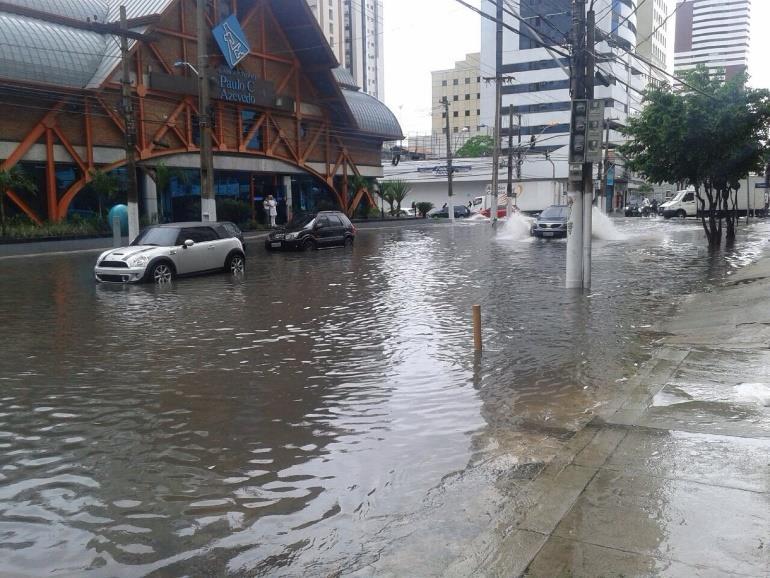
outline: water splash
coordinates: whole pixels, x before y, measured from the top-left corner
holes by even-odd
[[[592,208],[592,237],[595,239],[611,241],[618,241],[627,240],[628,236],[618,230],[610,218],[596,207]]]
[[[742,383],[734,387],[738,398],[743,401],[757,404],[761,406],[770,407],[770,386],[763,383]]]
[[[533,219],[519,213],[515,213],[505,220],[500,220],[497,225],[498,229],[497,238],[501,240],[523,241],[532,239],[530,231]]]
[[[474,213],[466,219],[465,220],[469,222],[489,222],[490,219],[479,213]]]

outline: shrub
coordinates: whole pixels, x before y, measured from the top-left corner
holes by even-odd
[[[217,221],[230,221],[239,224],[247,223],[250,219],[251,213],[249,205],[247,202],[235,199],[217,199]]]
[[[417,211],[423,219],[426,217],[428,212],[434,207],[433,203],[429,202],[418,202],[415,206]]]

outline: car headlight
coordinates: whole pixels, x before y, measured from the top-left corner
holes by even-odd
[[[298,236],[298,232],[292,232],[285,235],[286,240],[295,240]]]
[[[128,263],[130,267],[141,267],[146,265],[149,261],[149,257],[145,255],[140,255],[129,260]]]

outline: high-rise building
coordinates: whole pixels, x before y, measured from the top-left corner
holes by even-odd
[[[383,9],[382,0],[307,0],[340,64],[350,72],[359,87],[365,92],[381,100],[384,98],[383,18]]]
[[[572,13],[572,0],[529,0],[516,3],[507,1],[482,0],[482,10],[489,15],[500,14],[508,28],[503,28],[503,43],[499,54],[496,49],[496,23],[482,18],[481,51],[481,76],[494,76],[496,70],[505,78],[502,87],[501,144],[505,152],[508,134],[512,131],[517,144],[519,133],[527,148],[521,173],[523,179],[549,177],[566,178],[568,170],[567,156],[569,140],[571,105],[568,47]],[[605,100],[605,117],[614,127],[624,124],[628,116],[640,109],[644,78],[635,59],[627,54],[637,46],[636,17],[637,0],[596,0],[594,4],[596,17],[597,38],[605,35],[611,38],[612,46],[605,41],[598,41],[595,50],[597,57],[596,69],[610,85],[605,87],[599,79],[595,81],[595,98]],[[481,124],[493,126],[495,122],[495,83],[481,83]],[[520,121],[509,127],[509,106]],[[610,141],[616,143],[622,139],[618,132],[610,130]],[[528,23],[534,32],[520,23],[519,18]]]
[[[432,80],[432,130],[433,140],[438,146],[438,151],[445,151],[446,120],[447,112],[440,104],[445,97],[449,103],[448,111],[450,136],[454,134],[453,141],[460,145],[468,138],[479,133],[489,133],[489,129],[480,122],[480,90],[481,78],[479,53],[467,54],[465,60],[457,61],[453,68],[431,72]]]
[[[668,67],[669,61],[667,55],[669,21],[670,8],[671,0],[647,0],[639,3],[636,15],[637,19],[637,39],[636,54],[663,70],[671,72]],[[663,72],[649,65],[645,66],[640,60],[637,64],[644,70],[644,74],[648,83],[653,82],[659,83],[670,80]]]
[[[677,4],[674,65],[675,73],[694,68],[699,64],[705,65],[710,71],[722,73],[728,79],[747,69],[750,40],[750,0],[680,0]]]

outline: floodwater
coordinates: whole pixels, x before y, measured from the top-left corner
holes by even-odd
[[[593,291],[585,296],[563,290],[565,241],[529,239],[521,222],[492,226],[482,222],[360,231],[355,249],[267,255],[258,243],[250,246],[245,279],[217,275],[181,280],[167,287],[95,285],[92,279],[93,254],[0,260],[0,310],[4,335],[0,358],[0,575],[182,576],[186,575],[289,576],[370,575],[372,564],[387,556],[393,576],[440,574],[495,516],[495,510],[613,396],[618,386],[644,363],[657,337],[650,327],[688,292],[711,288],[732,271],[755,260],[764,249],[770,228],[762,223],[744,230],[732,251],[709,255],[696,222],[631,219],[596,223]],[[472,303],[482,304],[485,354],[474,356],[469,322]]]

